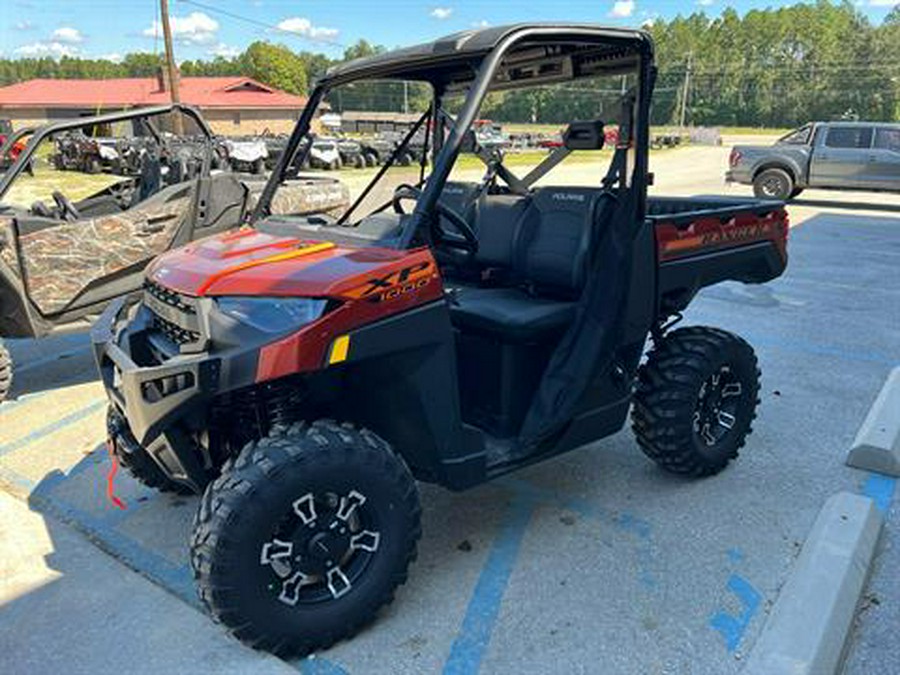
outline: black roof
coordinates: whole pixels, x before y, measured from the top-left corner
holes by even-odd
[[[620,47],[624,44],[643,45],[648,49],[653,49],[649,35],[645,31],[581,23],[520,23],[502,26],[458,32],[433,41],[354,60],[334,66],[327,71],[324,80],[343,80],[366,76],[389,77],[402,77],[408,79],[432,79],[436,66],[450,67],[454,64],[466,63],[484,56],[500,44],[505,38],[518,34],[525,38],[538,42],[570,39],[574,41],[588,40]]]

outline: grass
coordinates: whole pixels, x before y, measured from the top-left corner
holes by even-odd
[[[35,167],[35,176],[24,173],[19,174],[2,200],[6,203],[28,209],[35,201],[42,201],[49,205],[53,203],[52,192],[59,191],[74,202],[87,198],[122,180],[122,176],[115,176],[108,174],[87,174],[76,171],[60,171],[38,160]]]

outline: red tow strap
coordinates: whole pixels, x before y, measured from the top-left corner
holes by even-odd
[[[119,461],[114,448],[114,443],[112,439],[108,439],[106,445],[110,460],[110,467],[107,476],[107,496],[110,502],[116,507],[122,510],[127,509],[127,505],[115,494],[114,480],[119,468]]]

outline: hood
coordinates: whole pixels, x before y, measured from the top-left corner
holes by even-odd
[[[364,289],[371,279],[388,274],[409,259],[415,252],[373,247],[357,248],[322,240],[274,235],[246,228],[194,242],[160,256],[148,267],[147,278],[167,288],[193,297],[231,295],[317,297],[358,297],[360,289]]]

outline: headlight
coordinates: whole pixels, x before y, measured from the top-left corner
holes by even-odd
[[[328,300],[305,298],[266,298],[244,297],[222,297],[217,299],[218,308],[223,313],[247,325],[268,333],[281,333],[298,329],[323,316]]]

